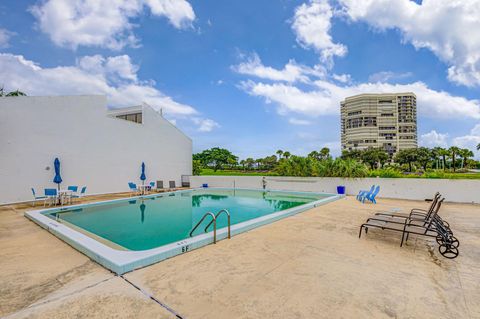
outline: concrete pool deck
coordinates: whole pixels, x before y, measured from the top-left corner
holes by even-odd
[[[427,207],[427,202],[380,199],[378,205],[360,204],[351,197],[347,197],[219,242],[126,274],[122,277],[116,276],[24,217],[23,212],[31,208],[27,205],[0,206],[0,316],[11,318],[69,318],[74,317],[97,318],[175,318],[174,312],[184,318],[474,318],[480,317],[480,205],[446,203],[441,210],[441,215],[449,221],[455,234],[460,240],[460,256],[454,260],[448,260],[440,256],[433,241],[420,238],[411,238],[406,246],[399,248],[400,238],[398,233],[373,230],[358,240],[358,226],[375,211],[397,208]],[[114,194],[85,200],[104,200],[120,197]],[[158,303],[170,307],[170,311]],[[152,295],[157,302],[146,296]]]

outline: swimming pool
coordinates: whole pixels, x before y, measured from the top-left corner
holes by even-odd
[[[336,199],[338,195],[331,194],[242,189],[219,189],[209,188],[173,192],[95,203],[27,212],[26,216],[35,222],[107,268],[119,274],[133,270],[211,243],[213,239],[213,224],[205,231],[206,226],[213,220],[209,215],[192,234],[191,231],[207,212],[215,214],[225,208],[230,213],[231,233],[234,235]],[[227,214],[221,214],[216,221],[217,225],[217,240],[227,238]]]

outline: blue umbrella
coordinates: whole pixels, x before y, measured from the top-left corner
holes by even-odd
[[[145,170],[145,166],[144,162],[142,162],[141,167],[141,171],[140,180],[142,180],[142,184],[144,184],[144,182],[146,179]]]
[[[60,184],[62,181],[62,179],[60,173],[60,162],[58,158],[55,158],[54,162],[55,178],[54,176],[53,182],[57,184],[58,185],[58,189],[60,188]]]

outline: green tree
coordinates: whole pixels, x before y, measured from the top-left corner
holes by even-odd
[[[343,150],[342,153],[341,158],[345,160],[348,159],[352,159],[359,160],[360,162],[362,155],[362,151],[360,150]]]
[[[441,152],[442,148],[440,147],[434,147],[431,151],[430,150],[431,158],[435,164],[435,168],[437,169],[439,168],[439,164],[441,155]],[[432,166],[433,168],[433,165]]]
[[[388,155],[385,151],[384,149],[370,147],[368,148],[362,152],[361,156],[361,160],[365,163],[369,165],[370,165],[371,169],[375,169],[378,165],[383,166],[383,165],[388,159]]]
[[[446,169],[446,160],[448,155],[450,154],[448,150],[443,148],[439,148],[438,153],[440,157],[441,155],[442,160],[442,164],[444,172]]]
[[[277,150],[276,153],[278,156],[279,161],[281,159],[283,154],[284,154],[283,150]]]
[[[478,149],[476,150],[480,150],[480,143],[479,143],[476,148]]]
[[[313,151],[309,153],[308,156],[308,157],[313,158],[317,160],[320,160],[320,153],[316,151]]]
[[[0,90],[0,97],[7,96],[7,97],[14,96],[26,96],[26,94],[22,92],[17,89],[16,91],[12,91],[8,93],[5,92],[4,87],[1,87]]]
[[[227,162],[228,166],[232,169],[236,167],[238,164],[238,158],[235,156],[231,157],[229,157],[227,158]]]
[[[201,174],[202,166],[201,162],[198,160],[193,160],[192,163],[192,174],[195,175],[199,175]]]
[[[277,157],[274,155],[270,155],[272,156],[268,156],[263,159],[263,164],[265,168],[266,169],[270,170],[274,168],[277,163]]]
[[[468,158],[470,158],[474,156],[474,154],[471,150],[467,149],[460,149],[459,156],[461,156],[463,159],[461,166],[461,168],[465,168],[467,165]]]
[[[250,171],[252,169],[254,164],[255,164],[255,160],[252,158],[247,158],[245,161],[247,167]]]
[[[214,171],[220,169],[225,165],[230,164],[228,165],[237,164],[238,157],[234,155],[226,149],[216,147],[209,149],[205,150],[200,153],[194,154],[193,159],[195,160],[199,160],[204,167],[213,167]]]
[[[286,159],[290,158],[291,154],[290,152],[286,151],[287,152],[283,152],[283,155],[285,159]]]
[[[408,164],[409,170],[409,172],[412,172],[412,163],[414,163],[417,159],[417,154],[416,149],[405,149],[397,152],[394,159],[395,162],[401,164]]]
[[[9,97],[14,96],[26,96],[26,94],[18,90],[14,91],[12,91],[6,94],[5,96]]]
[[[319,154],[320,158],[320,160],[325,160],[329,158],[330,158],[330,149],[328,147],[324,147],[320,150]]]
[[[455,146],[453,146],[449,148],[449,152],[452,160],[452,165],[454,173],[456,170],[456,155],[459,154],[460,150],[461,149]]]
[[[246,161],[244,160],[242,160],[239,162],[242,167],[242,168],[245,172],[245,169]]]
[[[414,149],[416,153],[416,160],[420,165],[423,169],[425,172],[431,159],[432,155],[431,151],[427,148],[425,147],[420,147],[416,149]]]

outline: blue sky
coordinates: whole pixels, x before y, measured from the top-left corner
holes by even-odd
[[[300,155],[326,146],[339,155],[339,101],[347,96],[364,92],[414,91],[418,99],[418,127],[420,144],[433,147],[456,145],[472,148],[480,141],[480,7],[478,0],[468,0],[457,3],[444,0],[413,1],[405,0],[376,0],[361,2],[351,0],[269,1],[101,0],[70,1],[64,0],[22,1],[5,0],[0,5],[0,81],[7,90],[20,89],[31,95],[80,94],[106,94],[112,107],[135,105],[143,101],[158,109],[162,107],[165,115],[193,139],[195,151],[215,146],[228,148],[241,157],[270,155],[280,148]]]

